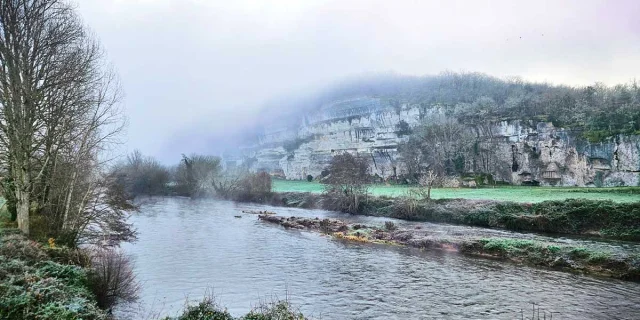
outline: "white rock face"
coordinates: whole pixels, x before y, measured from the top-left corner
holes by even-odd
[[[334,155],[346,152],[371,158],[370,174],[386,178],[405,173],[398,151],[398,146],[409,138],[400,131],[398,126],[402,120],[412,127],[431,117],[445,117],[441,108],[412,105],[392,106],[379,98],[362,97],[328,104],[301,118],[296,125],[280,126],[276,124],[267,127],[255,146],[243,148],[244,160],[255,171],[265,171],[291,179],[305,179],[308,175],[319,176]],[[639,186],[640,162],[640,136],[618,136],[601,143],[588,143],[579,132],[571,132],[544,122],[503,121],[484,125],[491,128],[480,132],[491,132],[496,163],[491,170],[495,179],[514,184],[537,182],[543,185],[574,186]],[[470,125],[469,130],[477,129]]]

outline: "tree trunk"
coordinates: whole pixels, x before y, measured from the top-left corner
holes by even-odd
[[[430,200],[431,198],[431,190],[432,186],[430,185],[429,184],[427,191],[427,200]]]
[[[29,230],[30,196],[30,192],[18,189],[16,190],[17,206],[17,217],[18,227],[25,235],[29,235],[30,230]]]
[[[72,178],[65,202],[64,209],[62,225],[62,230],[66,231],[68,229],[69,225],[69,214],[71,205],[71,201],[75,186],[77,177],[77,170],[74,170],[72,177]]]
[[[358,212],[359,204],[358,194],[356,193],[354,193],[354,206],[353,210],[352,210],[354,214]]]

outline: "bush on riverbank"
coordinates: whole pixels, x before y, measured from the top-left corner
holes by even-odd
[[[186,306],[182,314],[177,317],[167,317],[162,320],[253,320],[306,320],[303,314],[295,310],[288,301],[277,301],[269,303],[265,303],[261,304],[242,317],[235,318],[224,308],[219,305],[212,296],[206,296],[203,300],[196,304]]]
[[[239,180],[237,188],[232,193],[231,191],[230,196],[234,201],[253,202],[267,202],[273,197],[272,190],[272,181],[271,176],[264,172],[259,172],[261,173],[248,174]]]
[[[59,263],[51,259],[69,260],[74,258],[51,257],[47,254],[47,250],[41,244],[27,239],[18,233],[7,230],[0,230],[0,295],[0,319],[106,319],[106,314],[103,310],[99,309],[89,288],[89,279],[87,269],[77,266]]]

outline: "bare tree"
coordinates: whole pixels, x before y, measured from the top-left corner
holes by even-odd
[[[426,188],[426,194],[424,198],[427,200],[431,200],[431,190],[434,184],[438,178],[438,174],[433,171],[434,170],[429,170],[429,171],[419,179],[419,184],[422,188]]]
[[[140,283],[136,280],[136,276],[133,270],[133,265],[130,257],[120,250],[116,249],[98,249],[92,252],[92,289],[99,307],[103,309],[110,309],[116,304],[121,301],[128,302],[133,302],[137,300],[140,289]]]
[[[466,170],[466,161],[473,157],[472,152],[475,139],[471,131],[454,119],[444,117],[440,119],[433,119],[414,130],[414,134],[410,138],[408,142],[400,148],[401,155],[406,167],[413,178],[419,177],[424,173],[426,168],[433,170],[437,174],[441,176],[459,174]]]
[[[334,201],[337,210],[353,213],[357,213],[360,209],[361,200],[366,196],[368,188],[369,176],[368,172],[369,168],[369,164],[365,158],[355,157],[348,153],[344,153],[333,157],[327,169],[330,174],[322,181],[325,185],[325,194]]]
[[[17,0],[1,2],[0,8],[0,102],[2,109],[0,117],[0,128],[2,132],[2,143],[8,154],[8,160],[14,180],[17,205],[18,225],[25,234],[29,234],[29,211],[35,182],[41,178],[51,159],[51,150],[46,149],[54,147],[57,125],[50,120],[64,118],[60,111],[69,105],[69,100],[73,100],[77,92],[72,89],[75,85],[81,85],[84,80],[85,56],[87,45],[84,31],[79,21],[69,6],[61,1],[47,0]]]
[[[220,157],[194,154],[190,156],[183,155],[182,160],[176,171],[176,183],[183,189],[185,193],[191,197],[198,197],[208,195],[212,195],[214,191],[214,183],[216,176],[219,174],[221,167],[220,163],[221,161]]]
[[[241,170],[226,170],[225,172],[214,177],[212,184],[214,191],[216,195],[225,199],[229,199],[241,189],[241,185],[243,180],[249,174]]]
[[[26,235],[30,233],[29,216],[32,212],[43,216],[48,224],[47,232],[53,234],[67,234],[77,240],[82,232],[97,227],[104,236],[117,232],[117,223],[98,222],[107,207],[121,213],[119,207],[110,207],[114,202],[108,199],[108,181],[101,172],[106,161],[101,154],[110,144],[115,142],[125,123],[118,103],[122,93],[115,73],[104,65],[102,49],[86,30],[68,2],[63,0],[9,0],[0,2],[0,141],[4,165],[11,172],[19,227]]]
[[[168,194],[169,190],[170,173],[168,168],[159,163],[156,159],[148,156],[143,156],[139,150],[135,150],[127,156],[126,161],[120,162],[110,168],[110,172],[115,176],[117,183],[121,184],[130,199],[142,195],[152,196],[157,195],[164,195]]]

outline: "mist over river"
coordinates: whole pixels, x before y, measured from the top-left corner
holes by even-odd
[[[439,251],[425,251],[401,247],[344,242],[310,232],[289,230],[259,221],[256,215],[243,213],[242,210],[270,210],[282,215],[317,217],[336,217],[369,224],[381,224],[388,219],[347,215],[319,210],[290,209],[212,200],[192,200],[184,198],[155,198],[142,200],[141,211],[130,217],[139,234],[139,241],[122,247],[135,258],[135,269],[142,286],[140,305],[144,310],[161,310],[161,315],[175,315],[184,307],[185,299],[198,300],[209,290],[234,316],[244,314],[260,301],[287,297],[307,316],[325,319],[520,319],[522,309],[529,317],[533,302],[554,319],[638,319],[640,315],[640,284],[540,269]],[[533,239],[593,247],[640,252],[638,244],[617,242],[600,242],[587,239],[554,238],[545,236],[471,227],[396,221],[401,226],[417,224],[444,234],[462,234]],[[135,317],[143,318],[143,312]]]

